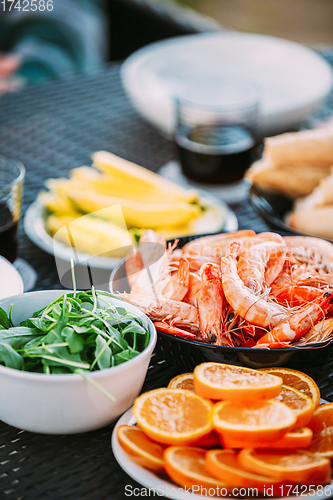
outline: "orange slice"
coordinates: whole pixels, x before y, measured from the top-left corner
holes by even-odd
[[[188,390],[163,388],[150,391],[139,396],[134,403],[133,413],[139,426],[149,437],[159,442],[167,444],[188,444],[193,443],[199,438],[209,433],[212,429],[212,424],[210,419],[210,415],[212,408],[211,402],[204,399],[193,392]]]
[[[167,387],[171,389],[182,389],[194,391],[193,374],[194,373],[184,373],[173,378],[169,383]]]
[[[273,368],[267,368],[259,370],[273,375],[281,377],[283,380],[283,384],[290,386],[300,391],[314,400],[316,406],[318,406],[320,402],[320,391],[315,381],[309,376],[302,372],[288,368],[278,367]]]
[[[302,427],[304,428],[294,430],[286,433],[283,437],[275,441],[261,442],[263,441],[255,441],[255,443],[247,442],[244,439],[240,440],[233,439],[226,435],[221,438],[222,446],[229,449],[231,448],[235,449],[250,448],[251,446],[255,446],[255,448],[294,449],[306,448],[310,446],[313,434],[313,432],[307,427]]]
[[[324,457],[333,458],[333,403],[325,404],[317,408],[308,426],[313,430],[313,437],[312,442],[310,447],[310,451],[316,454]]]
[[[237,400],[250,401],[256,399],[266,399],[273,398],[280,393],[282,385],[282,379],[253,369],[218,363],[209,362],[198,365],[194,371],[194,385],[196,393],[203,397],[208,399],[227,400]]]
[[[301,484],[324,484],[329,482],[331,474],[330,467],[330,461],[325,458],[319,457],[305,450],[273,450],[245,449],[238,454],[239,460],[243,467],[248,470],[255,473],[270,476],[282,480],[289,480]]]
[[[211,431],[210,433],[198,439],[194,444],[195,446],[205,448],[220,448],[220,437],[218,433],[214,431]]]
[[[257,488],[259,492],[264,493],[271,485],[279,486],[283,483],[278,479],[261,475],[255,474],[244,469],[239,461],[237,452],[230,450],[212,450],[207,452],[205,460],[206,470],[216,478],[234,487],[250,487]]]
[[[245,404],[232,401],[226,401],[218,403],[214,408],[212,414],[212,420],[215,430],[224,437],[229,437],[235,439],[253,443],[253,447],[257,441],[273,441],[282,438],[282,436],[293,428],[296,422],[296,417],[293,411],[284,404],[275,400],[260,400]]]
[[[149,438],[136,426],[121,425],[117,429],[117,437],[119,442],[122,447],[131,457],[135,462],[146,468],[156,471],[160,471],[164,469],[163,454],[165,447]]]
[[[222,494],[227,495],[227,484],[215,478],[208,473],[205,467],[205,457],[206,451],[196,447],[176,446],[171,446],[165,450],[164,457],[165,469],[170,478],[177,484],[183,488],[187,488],[192,489],[193,493],[203,494],[211,496]]]
[[[293,410],[296,416],[297,420],[294,428],[298,428],[305,427],[309,423],[312,417],[314,411],[316,407],[313,399],[296,389],[287,385],[283,385],[281,392],[275,399],[284,403],[291,409]]]

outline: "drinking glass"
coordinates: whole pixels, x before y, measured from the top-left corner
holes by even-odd
[[[176,109],[176,128],[175,139],[183,173],[186,177],[197,182],[211,184],[230,184],[241,180],[245,172],[255,160],[260,158],[262,147],[262,139],[260,127],[260,89],[255,82],[235,77],[218,76],[214,77],[198,79],[182,87],[175,99]]]
[[[0,155],[0,254],[12,263],[16,260],[17,254],[17,229],[20,216],[25,170],[23,164],[18,161]]]

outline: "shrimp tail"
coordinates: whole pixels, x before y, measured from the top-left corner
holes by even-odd
[[[200,340],[200,338],[196,335],[183,329],[173,326],[163,321],[159,322],[154,322],[156,329],[162,332],[177,336],[194,340]]]

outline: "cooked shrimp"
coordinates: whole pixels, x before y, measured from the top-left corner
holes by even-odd
[[[297,312],[271,330],[258,340],[256,347],[277,347],[281,345],[286,345],[306,334],[310,330],[312,326],[316,324],[324,318],[326,313],[333,302],[333,295],[329,292],[325,292],[319,297],[304,306]]]
[[[240,243],[232,243],[227,251],[225,256],[221,260],[222,282],[223,289],[226,299],[235,311],[243,318],[255,325],[265,327],[271,327],[276,325],[287,318],[290,314],[285,308],[278,304],[274,303],[256,295],[248,288],[244,284],[237,272],[237,262],[236,258],[239,251]]]
[[[281,272],[284,265],[286,254],[286,245],[280,236],[280,242],[272,241],[271,240],[258,243],[251,246],[240,254],[237,268],[239,276],[247,287],[251,289],[255,293],[262,292],[264,284],[269,287]]]
[[[155,297],[161,293],[165,287],[165,280],[170,278],[170,272],[167,252],[166,251],[166,241],[163,234],[158,234],[151,230],[147,230],[141,237],[139,243],[139,249],[142,266],[141,270],[135,275],[135,279],[131,280],[132,282],[131,294],[146,294],[149,296]]]
[[[165,297],[158,297],[158,299],[144,295],[138,295],[123,293],[117,295],[122,299],[137,307],[154,321],[168,321],[173,326],[186,327],[197,331],[199,328],[198,316],[196,307],[186,303],[164,298]]]
[[[264,241],[276,241],[277,243],[281,243],[281,237],[275,233],[261,233],[257,234],[251,230],[246,230],[242,231],[238,231],[234,233],[226,233],[200,238],[185,245],[183,248],[183,252],[197,258],[209,258],[211,263],[224,256],[225,252],[231,243],[236,242],[241,243],[244,249]]]
[[[332,340],[333,328],[333,318],[328,318],[316,324],[303,336],[299,340],[294,346],[300,347],[314,343],[326,342]]]
[[[297,259],[304,262],[308,262],[313,264],[326,273],[333,273],[333,244],[319,238],[298,236],[288,236],[283,238],[287,245],[289,254],[295,255]]]
[[[211,280],[216,279],[221,280],[221,270],[219,265],[212,263],[210,263],[208,264],[203,265],[199,272],[199,274],[204,282],[205,283],[209,282]]]
[[[189,264],[186,259],[180,258],[179,264],[177,272],[172,275],[169,280],[162,294],[166,298],[178,301],[182,301],[187,293],[189,289]]]
[[[140,238],[139,243],[139,247],[142,260],[145,266],[149,266],[153,264],[159,260],[161,256],[161,250],[160,246],[166,250],[166,240],[164,234],[158,234],[151,230],[146,230]],[[146,243],[156,243],[150,245],[146,245]]]
[[[273,283],[270,293],[271,297],[274,297],[277,302],[287,307],[293,307],[300,306],[315,299],[320,296],[322,292],[319,287],[311,286],[306,285],[307,280],[295,281],[291,279],[284,282]]]
[[[129,283],[131,287],[133,287],[138,277],[137,273],[143,269],[143,264],[140,253],[137,248],[133,248],[127,255],[125,259],[125,265],[126,275]]]
[[[292,307],[299,306],[305,303],[310,302],[322,294],[321,290],[312,286],[299,285],[298,283],[294,284],[280,284],[272,285],[270,294],[275,298],[277,302],[285,306]]]
[[[206,281],[197,294],[197,305],[200,329],[203,339],[208,339],[211,344],[222,345],[232,345],[232,343],[229,336],[223,334],[223,313],[225,306],[225,300],[220,279],[213,278]]]
[[[242,230],[237,232],[229,233],[225,233],[199,238],[186,244],[183,248],[183,252],[191,254],[195,256],[201,256],[217,258],[221,258],[224,254],[225,249],[229,246],[230,243],[241,238],[251,236],[255,236],[255,232],[251,230]]]
[[[196,274],[191,272],[190,274],[189,272],[189,287],[187,295],[185,297],[188,303],[196,307],[197,307],[197,299],[196,297],[197,293],[203,285],[203,281],[202,281],[201,277]]]
[[[163,322],[154,322],[155,327],[160,331],[173,335],[175,335],[186,338],[194,340],[201,340],[198,336],[193,333],[187,331],[183,329],[172,326],[166,322],[162,321]]]
[[[180,258],[184,257],[183,256],[183,253],[181,249],[177,248],[173,250],[169,249],[167,250],[169,258],[169,262],[172,267],[172,265],[176,265],[178,266]]]
[[[220,259],[218,258],[209,257],[201,256],[195,256],[191,254],[187,253],[184,253],[183,256],[187,260],[188,260],[190,267],[190,271],[195,273],[199,271],[204,264],[213,263],[215,263],[219,265]]]
[[[333,289],[333,274],[328,274],[320,275],[318,274],[314,276],[310,276],[304,279],[299,281],[298,284],[302,286],[308,286],[315,287],[320,289],[329,287]]]

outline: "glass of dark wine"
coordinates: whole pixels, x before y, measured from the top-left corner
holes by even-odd
[[[13,264],[17,257],[17,230],[20,217],[21,205],[23,193],[23,188],[25,173],[25,169],[22,163],[18,161],[4,157],[0,155],[0,255],[4,257]]]
[[[234,185],[242,179],[245,172],[255,160],[259,159],[262,151],[262,138],[260,128],[260,89],[255,82],[235,77],[218,76],[199,79],[182,87],[175,99],[176,109],[176,125],[175,140],[183,173],[187,178],[197,182],[213,185]]]

